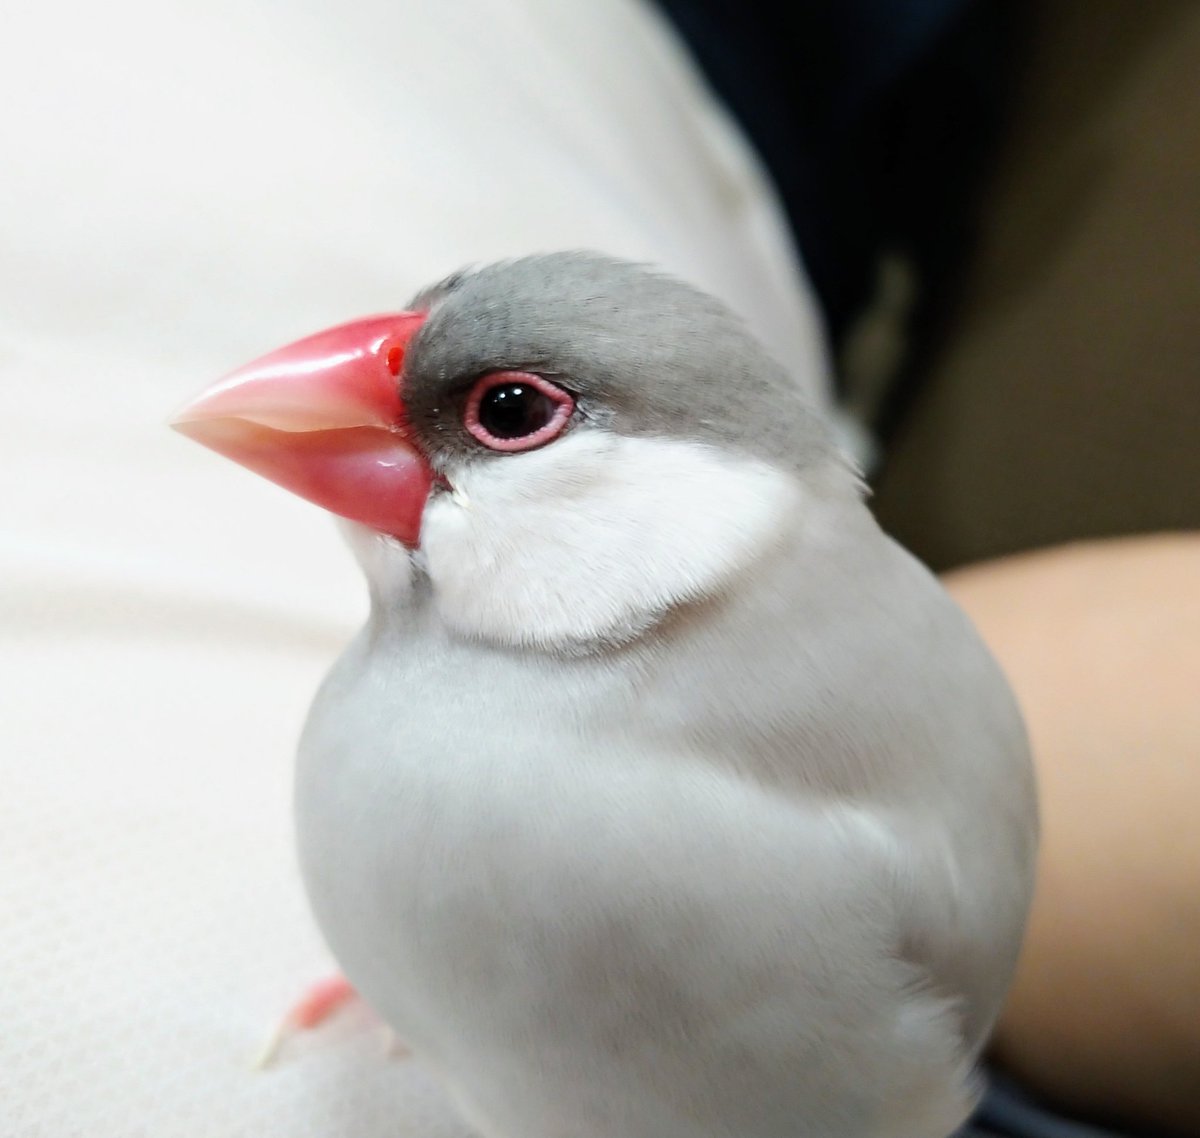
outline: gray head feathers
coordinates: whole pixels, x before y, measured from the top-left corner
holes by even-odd
[[[793,471],[826,465],[837,453],[832,434],[821,413],[729,308],[691,285],[647,267],[579,251],[538,255],[458,273],[417,296],[412,307],[430,309],[429,318],[413,341],[405,366],[405,397],[411,418],[435,460],[477,449],[461,428],[460,401],[473,379],[491,370],[529,370],[556,380],[576,397],[580,422],[592,422],[620,434],[694,439],[737,450]]]

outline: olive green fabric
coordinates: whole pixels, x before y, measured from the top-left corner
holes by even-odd
[[[967,266],[958,312],[889,442],[887,459],[877,478],[875,506],[884,526],[938,569],[1016,551],[1081,538],[1200,526],[1200,4],[1154,0],[1049,0],[1031,6],[1031,41],[1010,124],[980,206],[979,242]]]

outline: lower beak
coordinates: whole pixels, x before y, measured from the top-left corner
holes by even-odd
[[[230,374],[185,406],[170,424],[187,436],[331,512],[397,538],[412,547],[418,543],[421,518],[434,476],[426,460],[409,439],[399,377],[406,347],[425,317],[423,313],[404,313],[357,321],[322,332],[269,354]]]

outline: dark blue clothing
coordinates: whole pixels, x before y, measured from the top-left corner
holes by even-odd
[[[872,297],[881,254],[900,252],[920,271],[922,295],[933,303],[936,287],[970,245],[972,193],[1002,116],[1019,21],[1009,0],[659,0],[658,5],[688,44],[702,71],[756,148],[776,186],[835,348]]]

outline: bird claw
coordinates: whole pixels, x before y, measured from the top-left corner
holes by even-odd
[[[381,1039],[384,1057],[391,1059],[408,1059],[411,1055],[411,1050],[402,1042],[397,1034],[389,1027],[385,1026],[381,1032]]]
[[[254,1059],[252,1065],[255,1070],[264,1070],[273,1065],[290,1039],[298,1033],[314,1029],[330,1018],[342,1007],[357,997],[356,991],[343,976],[335,976],[318,981],[311,985],[281,1020]]]

